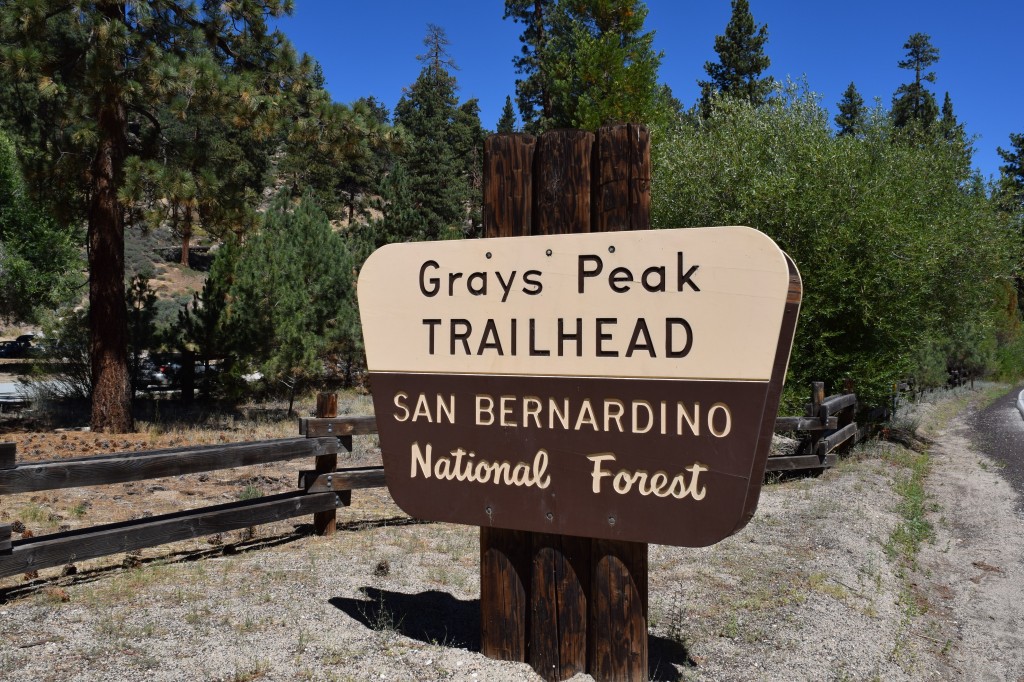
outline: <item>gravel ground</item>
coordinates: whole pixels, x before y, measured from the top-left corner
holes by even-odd
[[[821,477],[784,480],[765,486],[756,518],[741,533],[709,548],[695,549],[650,546],[650,663],[652,680],[827,680],[1024,679],[1020,594],[1024,591],[1024,519],[1013,511],[1018,498],[992,460],[971,446],[968,417],[973,407],[996,394],[991,389],[945,395],[916,408],[915,418],[934,440],[927,483],[933,538],[912,562],[892,552],[893,534],[902,524],[898,483],[908,479],[910,451],[890,442],[869,442]],[[216,547],[203,540],[146,550],[133,568],[123,568],[124,555],[83,563],[78,574],[61,578],[59,569],[42,570],[39,580],[0,579],[0,678],[12,680],[445,680],[535,680],[529,666],[492,661],[475,652],[479,645],[478,529],[413,521],[396,508],[384,490],[354,491],[352,506],[339,514],[339,533],[320,539],[285,523],[260,527],[255,538],[225,537]],[[270,468],[223,484],[295,480]],[[372,437],[358,442],[353,464],[379,459]],[[201,485],[191,480],[181,483],[196,498]],[[21,501],[1,500],[9,517]],[[31,504],[59,506],[62,501],[46,497]],[[151,503],[144,490],[131,499]],[[175,486],[157,492],[170,498]]]

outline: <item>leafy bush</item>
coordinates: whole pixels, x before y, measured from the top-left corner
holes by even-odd
[[[750,225],[770,235],[795,260],[804,281],[804,298],[788,380],[786,408],[793,409],[804,401],[808,381],[824,380],[833,391],[849,377],[868,404],[884,404],[894,382],[915,375],[930,382],[945,374],[944,363],[965,363],[980,370],[992,368],[996,355],[994,341],[999,307],[993,304],[996,284],[1011,278],[1018,239],[1001,223],[984,193],[974,191],[961,147],[940,138],[902,137],[879,106],[871,112],[862,136],[833,136],[826,112],[812,94],[791,85],[761,108],[736,100],[720,100],[708,118],[655,133],[652,215],[655,226]]]

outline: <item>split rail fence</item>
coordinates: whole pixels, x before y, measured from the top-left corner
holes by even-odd
[[[317,534],[333,534],[337,509],[351,504],[351,490],[386,486],[382,466],[337,469],[337,456],[340,449],[352,452],[352,436],[377,433],[375,417],[325,417],[300,419],[300,437],[241,443],[134,452],[17,464],[14,443],[0,443],[0,496],[49,490],[122,483],[314,457],[314,469],[300,471],[296,491],[139,519],[13,540],[11,524],[0,524],[0,578],[110,555],[312,514]],[[768,458],[767,472],[825,468],[834,465],[839,448],[852,446],[863,434],[853,420],[857,399],[853,393],[824,398],[822,384],[814,384],[805,417],[778,417],[775,431],[807,434],[795,454]],[[318,414],[332,415],[335,410],[329,402],[318,407]]]
[[[868,430],[857,426],[855,419],[858,405],[856,394],[852,392],[825,397],[823,382],[814,382],[811,386],[811,402],[806,405],[805,415],[801,417],[777,417],[775,428],[776,433],[794,432],[805,434],[793,454],[770,456],[767,461],[766,472],[780,472],[802,470],[825,469],[834,465],[839,455],[867,436]]]

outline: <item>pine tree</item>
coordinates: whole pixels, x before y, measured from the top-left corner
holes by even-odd
[[[229,303],[229,292],[239,249],[237,239],[229,234],[215,254],[208,276],[201,291],[193,293],[192,299],[183,309],[179,310],[177,324],[173,329],[177,334],[172,343],[184,352],[191,352],[202,365],[204,378],[201,387],[205,394],[209,394],[212,382],[211,361],[221,359],[220,369],[229,370],[235,361],[229,352],[229,338],[225,332],[227,317],[225,313]]]
[[[423,216],[415,209],[409,177],[402,159],[398,157],[381,183],[381,220],[371,229],[374,248],[390,243],[422,240],[427,231]]]
[[[153,226],[167,224],[181,243],[180,264],[188,267],[192,237],[201,232],[221,240],[228,232],[241,233],[256,223],[256,209],[268,180],[272,156],[280,142],[277,135],[269,135],[245,115],[243,92],[256,87],[236,77],[229,85],[241,88],[236,97],[224,98],[222,93],[196,92],[185,106],[181,100],[173,100],[170,107],[161,107],[155,114],[160,126],[160,136],[153,144],[155,153],[126,158],[121,196],[135,223]]]
[[[518,71],[526,77],[517,81],[520,112],[526,132],[537,133],[556,127],[574,127],[588,129],[615,122],[649,123],[664,115],[668,105],[656,80],[662,54],[653,50],[654,32],[643,32],[648,8],[638,0],[563,0],[559,2],[527,2],[508,0],[506,4],[506,15],[527,25],[520,39],[524,43],[523,56],[513,59]]]
[[[716,36],[714,47],[719,62],[706,62],[704,68],[709,77],[707,81],[698,81],[701,90],[700,111],[706,115],[710,110],[714,95],[743,99],[758,107],[765,102],[774,85],[772,76],[762,78],[761,74],[770,66],[770,58],[763,52],[768,36],[766,25],[757,26],[750,11],[748,0],[732,0],[732,13],[723,35]]]
[[[1005,163],[1000,166],[999,196],[999,206],[1006,212],[1020,216],[1024,211],[1024,133],[1011,133],[1009,137],[1010,141],[1010,149],[997,147],[997,152]]]
[[[515,70],[523,77],[516,80],[517,103],[525,132],[536,133],[548,128],[552,114],[550,92],[550,81],[544,54],[549,37],[550,15],[558,0],[506,0],[504,17],[525,25],[520,38],[522,46],[520,55],[512,59]]]
[[[73,226],[62,226],[52,217],[46,214],[29,195],[13,142],[0,130],[0,317],[8,323],[16,321],[36,322],[41,312],[54,309],[71,301],[81,281],[78,275],[82,265],[78,247],[81,232]]]
[[[865,117],[864,100],[857,90],[852,80],[848,87],[844,92],[842,98],[838,104],[839,113],[833,118],[838,128],[838,135],[843,136],[848,135],[857,136],[863,133],[865,125]]]
[[[287,180],[293,199],[311,191],[332,219],[347,219],[350,223],[366,216],[370,206],[369,196],[377,193],[379,183],[390,158],[394,141],[391,127],[387,124],[388,110],[371,99],[356,100],[351,106],[333,102],[323,90],[315,102],[301,114],[290,130],[284,148],[285,153],[280,165],[282,176]]]
[[[907,52],[905,58],[897,63],[900,68],[914,71],[914,81],[900,86],[893,95],[892,113],[894,125],[898,128],[905,128],[913,123],[923,129],[927,129],[937,120],[938,110],[934,95],[924,86],[925,82],[935,83],[936,77],[935,72],[927,70],[939,61],[939,50],[931,44],[930,36],[923,33],[913,33],[903,47]]]
[[[966,181],[972,174],[971,163],[973,153],[973,145],[967,134],[963,124],[959,123],[954,111],[950,95],[946,91],[941,111],[942,113],[939,123],[939,131],[943,140],[954,149],[961,159],[961,174]]]
[[[37,194],[57,185],[71,213],[88,219],[89,297],[93,396],[91,425],[95,431],[123,432],[132,430],[131,395],[127,359],[127,315],[124,304],[124,235],[127,213],[124,181],[130,157],[151,158],[160,154],[161,111],[168,108],[188,115],[188,101],[203,92],[225,103],[222,115],[243,117],[256,135],[270,135],[288,108],[279,106],[297,81],[294,52],[281,34],[268,29],[268,19],[281,16],[292,6],[288,0],[254,0],[242,3],[172,3],[65,0],[10,0],[0,5],[0,69],[7,85],[0,94],[0,114],[35,151],[30,158]]]
[[[947,90],[944,96],[943,104],[941,110],[940,128],[944,137],[948,141],[962,140],[965,135],[963,124],[959,123],[954,111],[950,95]]]
[[[480,109],[478,99],[472,98],[459,106],[454,118],[452,128],[452,146],[455,157],[460,162],[462,175],[465,179],[466,191],[464,202],[468,209],[467,221],[463,236],[472,238],[482,236],[483,231],[482,218],[482,204],[483,150],[487,132],[483,127],[479,115]]]
[[[127,287],[125,304],[128,312],[129,328],[129,360],[133,391],[146,388],[137,383],[139,379],[142,353],[152,347],[156,338],[157,295],[151,284],[147,274],[137,273]]]
[[[332,230],[327,216],[311,196],[302,197],[296,205],[286,195],[277,198],[267,214],[264,226],[239,247],[231,273],[223,322],[232,352],[241,362],[235,373],[257,369],[276,384],[287,386],[291,400],[303,384],[335,372],[325,361],[333,355],[346,353],[350,345],[357,343],[352,337],[355,312],[354,285],[355,260],[342,237]]]
[[[395,108],[395,123],[402,128],[407,140],[402,159],[407,174],[412,203],[422,219],[420,226],[423,232],[414,238],[433,240],[443,238],[460,231],[466,216],[465,203],[469,195],[469,186],[463,161],[458,155],[456,147],[461,128],[459,123],[460,115],[456,93],[457,85],[455,77],[448,70],[456,65],[447,50],[448,40],[443,28],[428,24],[428,32],[424,42],[428,50],[417,58],[423,65],[418,78],[405,92]]]
[[[510,96],[507,96],[501,115],[497,123],[496,130],[497,133],[512,133],[516,132],[516,119],[515,114]]]
[[[1010,133],[1010,141],[1011,149],[1007,150],[1001,147],[996,148],[998,153],[1005,163],[1005,165],[1000,166],[1001,173],[1011,181],[1019,190],[1024,191],[1024,134],[1020,133]]]

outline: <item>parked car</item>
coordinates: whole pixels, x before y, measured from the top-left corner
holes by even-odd
[[[11,341],[4,341],[0,342],[0,357],[7,358],[19,358],[28,357],[32,348],[32,340],[36,337],[32,334],[24,334]]]
[[[16,341],[0,341],[0,358],[11,358],[20,357],[21,347]]]

